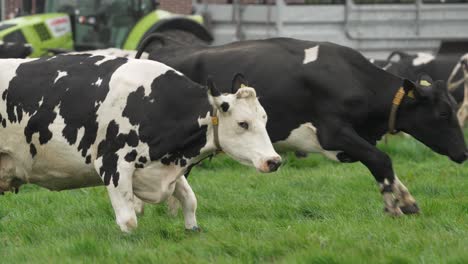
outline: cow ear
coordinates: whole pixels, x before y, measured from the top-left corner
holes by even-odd
[[[405,79],[403,83],[403,87],[405,91],[406,94],[411,98],[419,99],[420,100],[424,100],[432,98],[432,85],[430,86],[423,86],[426,85],[428,84],[424,81],[422,82],[424,85],[418,83],[414,83],[411,81],[407,79]]]
[[[248,82],[243,74],[239,73],[238,73],[233,77],[231,89],[231,93],[236,93],[236,91],[240,88],[248,86]]]
[[[418,78],[416,79],[418,80],[416,84],[415,83],[414,93],[416,98],[421,99],[432,99],[434,95],[433,81],[431,77],[425,74],[420,74]]]
[[[250,87],[242,87],[235,94],[237,99],[243,99],[252,98],[256,98],[256,93],[254,89]]]
[[[208,76],[207,79],[207,85],[208,91],[211,96],[216,97],[220,96],[221,94],[217,88],[213,80],[212,76]]]

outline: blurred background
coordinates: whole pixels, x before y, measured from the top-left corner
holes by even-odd
[[[107,23],[112,25],[111,33],[99,33],[102,43],[99,47],[122,46],[122,42],[116,34],[123,36],[129,33],[131,24],[138,22],[131,17],[139,17],[156,9],[164,10],[174,13],[187,15],[198,14],[203,16],[203,23],[214,38],[214,44],[221,44],[239,40],[284,36],[310,40],[329,41],[352,47],[373,58],[385,58],[392,50],[403,50],[409,52],[423,52],[436,53],[440,50],[447,51],[464,49],[468,43],[468,0],[257,0],[126,0],[6,0],[1,0],[0,15],[2,20],[32,14],[63,12],[84,15],[101,13],[106,16]],[[90,27],[83,31],[79,26],[75,29],[78,45],[87,42],[97,42],[89,36]],[[102,41],[105,37],[111,40]],[[133,12],[126,12],[131,8]]]

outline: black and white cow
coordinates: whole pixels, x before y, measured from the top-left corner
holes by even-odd
[[[416,83],[393,75],[372,64],[358,52],[349,48],[326,42],[314,42],[283,38],[272,39],[237,42],[221,46],[209,47],[170,46],[157,49],[150,54],[150,59],[161,61],[182,72],[196,82],[203,83],[207,74],[213,74],[226,91],[235,72],[249,73],[249,83],[255,87],[261,102],[269,116],[267,127],[269,135],[277,150],[292,150],[304,152],[319,152],[330,158],[344,162],[360,161],[369,169],[379,184],[384,197],[385,209],[392,214],[415,213],[419,211],[414,199],[395,174],[390,157],[376,147],[376,143],[389,129],[389,122],[392,131],[405,131],[437,152],[446,156],[461,164],[468,158],[468,152],[461,129],[457,121],[455,111],[455,103],[447,91],[443,82],[433,82],[428,77]]]
[[[439,55],[435,56],[428,53],[421,53],[411,54],[400,51],[393,51],[388,57],[386,61],[375,61],[374,63],[389,72],[398,76],[414,81],[416,81],[419,75],[426,74],[437,80],[442,80],[447,81],[455,65],[459,62],[460,56],[447,54]],[[464,89],[463,85],[459,85],[450,92],[455,99],[457,103],[463,102],[464,96]]]
[[[0,107],[0,192],[17,189],[22,184],[31,183],[53,190],[60,190],[105,184],[116,215],[116,220],[122,231],[127,232],[136,227],[137,221],[133,202],[136,197],[146,202],[155,203],[163,201],[172,194],[183,204],[185,216],[185,228],[196,229],[196,197],[183,176],[195,163],[221,149],[230,156],[244,164],[255,166],[260,172],[273,172],[280,166],[281,159],[274,150],[266,130],[267,115],[257,99],[255,90],[249,87],[241,88],[234,94],[222,94],[209,82],[209,89],[193,82],[178,72],[163,64],[157,62],[104,56],[82,55],[60,55],[55,57],[30,60],[0,60],[0,93],[2,97]]]

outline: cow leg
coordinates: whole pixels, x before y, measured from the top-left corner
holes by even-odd
[[[197,224],[196,218],[197,200],[195,195],[193,191],[187,181],[185,177],[182,176],[177,180],[176,185],[174,192],[174,196],[179,200],[182,206],[185,222],[185,227],[187,230],[198,231],[200,230]]]
[[[140,199],[134,195],[133,200],[134,209],[137,215],[143,215],[144,213],[144,202]]]
[[[468,99],[465,98],[465,100],[459,110],[457,114],[458,119],[461,127],[463,128],[468,117]]]
[[[391,160],[388,155],[381,151],[361,137],[351,128],[347,127],[345,124],[334,129],[326,128],[319,131],[319,140],[325,150],[338,150],[343,151],[353,159],[360,161],[368,168],[373,175],[379,185],[384,201],[385,211],[394,216],[399,216],[403,214],[398,205],[398,201],[394,195],[394,191],[397,190],[395,178]]]
[[[121,164],[118,164],[116,173],[120,173],[117,184],[116,186],[112,179],[109,184],[106,186],[111,202],[113,208],[116,216],[116,221],[120,228],[124,232],[129,233],[137,227],[137,219],[134,206],[134,197],[132,185],[132,178],[134,170],[133,164],[125,162],[121,162]],[[96,169],[99,173],[101,166],[96,166],[95,165]],[[104,180],[105,175],[101,175],[101,177],[104,176],[103,178]]]
[[[394,188],[395,188],[394,192],[395,196],[398,201],[399,207],[404,214],[415,214],[419,212],[419,208],[415,200],[406,187],[399,179],[395,174],[395,181]]]
[[[180,208],[180,203],[178,199],[173,195],[172,195],[167,199],[168,213],[169,215],[173,217],[176,217]]]

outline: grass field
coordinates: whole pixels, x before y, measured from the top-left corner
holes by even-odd
[[[203,233],[185,232],[181,212],[177,218],[169,217],[165,205],[150,205],[146,207],[145,215],[139,218],[139,228],[130,235],[121,233],[114,221],[114,215],[104,187],[60,192],[52,192],[32,186],[23,187],[18,195],[10,194],[0,197],[0,263],[199,263],[214,262],[253,263],[264,262],[287,263],[468,263],[468,164],[458,165],[432,152],[412,139],[392,137],[387,145],[380,145],[393,159],[397,173],[418,201],[422,214],[415,216],[406,216],[396,219],[384,215],[382,200],[374,180],[365,167],[359,164],[337,164],[315,154],[304,160],[287,155],[285,164],[278,173],[260,175],[250,168],[244,167],[225,157],[220,157],[193,170],[189,180],[198,198],[198,220]]]

